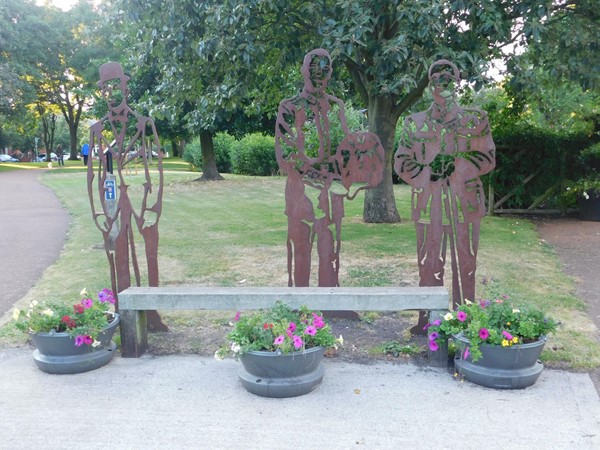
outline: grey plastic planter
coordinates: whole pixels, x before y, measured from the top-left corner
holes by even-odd
[[[533,385],[539,377],[543,369],[543,365],[538,359],[546,342],[545,336],[536,342],[505,347],[498,345],[481,345],[482,358],[473,363],[470,354],[466,359],[462,358],[463,352],[470,342],[461,335],[453,336],[458,347],[455,357],[455,368],[467,380],[483,386],[501,389],[519,389]]]
[[[96,338],[101,344],[95,348],[89,345],[76,346],[72,337],[66,332],[56,333],[56,332],[32,334],[32,339],[37,348],[33,353],[34,360],[39,369],[47,373],[56,374],[74,374],[93,370],[103,366],[110,362],[116,350],[116,345],[111,339],[119,323],[119,315],[115,314],[114,320],[108,325],[103,330]]]
[[[284,355],[273,352],[253,351],[245,353],[239,357],[242,364],[238,373],[241,382],[245,389],[254,394],[266,397],[283,398],[303,395],[312,391],[321,383],[325,369],[322,363],[322,359],[325,349],[324,347],[315,347],[302,352],[296,352]]]

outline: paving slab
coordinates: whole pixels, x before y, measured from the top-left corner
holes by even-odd
[[[56,449],[188,449],[290,449],[402,449],[600,449],[600,400],[588,375],[545,369],[535,386],[520,390],[493,390],[455,379],[448,371],[406,364],[378,363],[367,365],[326,359],[326,373],[322,385],[308,395],[285,399],[262,398],[245,392],[237,377],[237,362],[232,360],[219,361],[194,355],[146,356],[136,359],[125,359],[117,355],[109,365],[94,371],[75,375],[50,375],[37,370],[29,348],[0,350],[0,448],[13,449],[51,448]]]

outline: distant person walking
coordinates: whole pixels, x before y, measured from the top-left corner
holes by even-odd
[[[63,161],[64,154],[62,144],[59,144],[56,149],[56,153],[58,161],[58,165],[60,166],[64,166],[64,159]]]
[[[84,166],[87,166],[88,162],[89,149],[89,145],[88,143],[84,143],[81,149],[81,154],[83,158],[83,162]]]

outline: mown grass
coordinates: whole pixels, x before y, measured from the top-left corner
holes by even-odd
[[[250,286],[287,286],[286,245],[287,221],[284,212],[284,179],[280,177],[262,178],[226,175],[226,181],[198,183],[198,173],[167,171],[160,229],[159,261],[161,285]],[[575,296],[574,280],[564,274],[553,250],[539,239],[533,223],[520,219],[489,217],[482,221],[477,278],[492,277],[498,291],[507,294],[520,304],[540,306],[562,323],[557,333],[551,336],[543,356],[544,360],[558,367],[591,368],[600,366],[600,348],[595,327],[586,315],[584,302]],[[362,197],[346,203],[342,235],[340,282],[344,286],[418,286],[418,272],[416,266],[414,225],[410,219],[410,198],[407,186],[395,186],[397,203],[403,222],[399,224],[362,224]],[[109,285],[108,267],[100,233],[92,221],[84,172],[66,169],[46,171],[43,181],[55,191],[72,218],[66,245],[58,261],[46,270],[42,278],[16,306],[23,307],[33,300],[58,300],[73,301],[83,286],[95,291]],[[23,343],[27,338],[15,332],[8,313],[2,321],[8,323],[0,329],[0,346]],[[134,197],[141,192],[142,174],[130,176],[131,192]],[[446,279],[451,280],[450,267],[447,263]],[[485,294],[480,284],[477,297]]]

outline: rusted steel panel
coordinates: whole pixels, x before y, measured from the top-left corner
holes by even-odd
[[[133,231],[137,229],[143,238],[149,286],[159,286],[158,262],[157,258],[159,237],[158,224],[162,209],[163,181],[162,155],[158,136],[153,120],[136,114],[127,104],[129,77],[125,75],[120,64],[112,62],[99,67],[99,87],[108,107],[108,113],[90,127],[90,152],[87,181],[89,198],[95,224],[102,233],[110,269],[112,288],[115,293],[120,292],[132,285],[132,275],[136,286],[141,286],[141,275]],[[143,174],[141,178],[128,176],[126,166],[140,160]],[[150,327],[159,330],[167,330],[157,313],[153,312],[149,317]],[[152,158],[152,149],[156,151],[156,169],[151,176],[149,163]],[[97,170],[94,174],[94,151],[97,152]]]
[[[476,262],[481,218],[485,215],[485,198],[480,176],[489,172],[495,167],[495,148],[486,114],[483,110],[459,107],[456,98],[456,89],[460,79],[460,73],[456,65],[447,60],[438,60],[432,64],[429,70],[430,87],[434,100],[428,110],[409,115],[405,120],[399,146],[395,155],[394,169],[401,179],[412,186],[412,218],[416,226],[418,262],[421,286],[440,286],[444,284],[444,267],[449,249],[452,271],[452,296],[454,307],[466,299],[473,300],[475,295],[475,282]]]
[[[342,219],[344,215],[344,200],[353,200],[360,190],[377,186],[382,181],[384,162],[384,151],[377,135],[366,132],[353,132],[348,129],[343,101],[325,92],[332,74],[332,62],[329,53],[323,49],[314,49],[305,56],[301,71],[304,79],[304,87],[298,95],[282,101],[279,106],[275,132],[275,146],[277,159],[280,169],[287,177],[285,194],[286,204],[285,214],[288,218],[288,235],[287,239],[289,286],[309,286],[312,250],[316,243],[319,263],[318,274],[318,287],[339,287],[339,274]],[[316,207],[312,200],[316,198]]]

